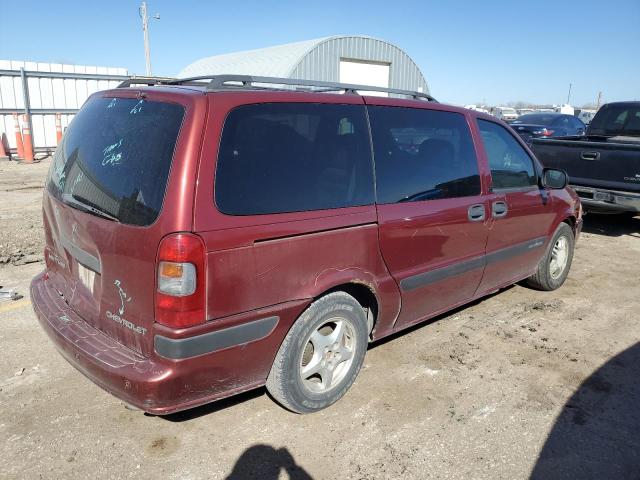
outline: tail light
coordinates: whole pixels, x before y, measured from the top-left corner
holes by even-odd
[[[540,135],[544,137],[548,137],[552,136],[554,132],[553,130],[549,130],[545,128],[540,128],[542,129],[534,130],[532,133],[535,135]]]
[[[205,319],[206,288],[205,281],[205,249],[201,238],[193,234],[185,233],[180,233],[167,236],[160,243],[157,259],[157,288],[155,298],[155,320],[164,325],[179,328],[204,323]]]

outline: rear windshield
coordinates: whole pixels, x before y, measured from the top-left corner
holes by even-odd
[[[631,104],[605,105],[600,110],[594,117],[590,125],[590,134],[617,135],[631,135],[633,136],[640,135],[640,103]]]
[[[65,133],[62,143],[57,149],[49,174],[47,188],[50,194],[73,207],[82,209],[86,206],[89,212],[127,224],[146,226],[155,221],[161,209],[174,150],[184,114],[184,109],[181,105],[137,99],[110,98],[95,98],[86,103],[76,116]]]
[[[546,125],[550,125],[560,118],[556,115],[540,114],[526,114],[520,116],[517,120],[512,123],[517,124],[529,124]]]

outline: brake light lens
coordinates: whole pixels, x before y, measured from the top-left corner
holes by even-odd
[[[201,238],[196,235],[188,233],[179,233],[167,236],[160,243],[157,260],[157,284],[155,304],[155,320],[163,325],[179,328],[204,323],[205,319],[206,288],[204,271],[205,267],[205,249]]]
[[[532,133],[535,135],[540,135],[544,137],[548,137],[553,135],[554,132],[545,128],[540,128],[542,129],[534,130]]]

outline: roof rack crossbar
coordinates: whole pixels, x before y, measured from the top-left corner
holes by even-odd
[[[149,85],[205,85],[207,91],[216,91],[228,89],[257,88],[265,88],[255,84],[272,85],[281,85],[307,87],[313,87],[318,90],[305,89],[304,92],[319,92],[344,91],[345,93],[356,94],[361,91],[366,92],[377,92],[395,94],[429,101],[438,102],[431,96],[423,92],[373,86],[340,83],[321,81],[285,78],[228,74],[230,75],[207,75],[182,78],[140,77],[132,77],[120,83],[119,88],[123,88],[138,84]]]

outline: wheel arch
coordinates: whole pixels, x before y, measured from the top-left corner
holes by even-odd
[[[572,229],[575,235],[577,221],[576,217],[572,215],[571,215],[567,217],[560,223],[567,223]]]
[[[368,329],[370,338],[375,327],[379,312],[380,305],[378,297],[373,286],[363,281],[356,280],[339,284],[327,289],[315,297],[314,301],[331,293],[340,291],[350,295],[364,308],[368,324]]]

